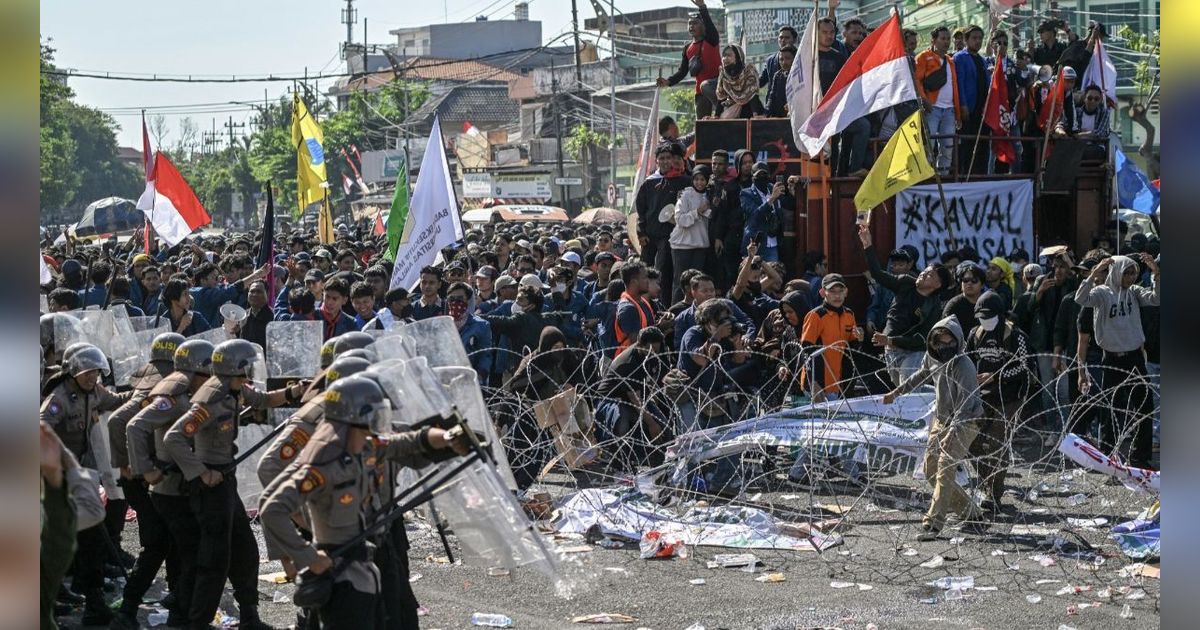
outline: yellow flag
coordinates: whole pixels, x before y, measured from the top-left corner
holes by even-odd
[[[322,198],[318,216],[318,237],[320,242],[326,245],[334,243],[336,239],[333,223],[332,214],[332,210],[328,194]]]
[[[307,109],[297,93],[294,97],[292,116],[291,137],[297,152],[298,217],[310,205],[324,201],[327,189],[327,175],[323,144],[323,134],[315,119]]]
[[[919,109],[902,123],[887,144],[861,185],[854,199],[856,208],[861,212],[867,211],[901,191],[932,176],[935,172],[926,155],[922,131],[921,110]]]

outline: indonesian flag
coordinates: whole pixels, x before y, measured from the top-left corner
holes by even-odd
[[[898,15],[894,14],[884,24],[867,37],[851,55],[821,100],[817,108],[796,133],[796,143],[802,147],[808,155],[816,155],[830,138],[844,129],[853,121],[876,111],[918,98],[905,51]]]
[[[153,167],[153,178],[147,182],[146,189],[138,201],[136,208],[144,212],[159,237],[170,246],[174,246],[199,227],[211,223],[211,219],[194,193],[172,162],[163,153],[157,152]]]
[[[142,112],[143,150],[143,163],[145,178],[145,182],[148,184],[153,181],[153,154],[151,150],[149,137],[145,119],[144,111]],[[144,238],[144,250],[147,255],[151,250],[151,232],[149,219],[145,221],[143,232]]]
[[[1106,98],[1107,103],[1110,108],[1117,107],[1115,84],[1117,80],[1117,72],[1113,63],[1103,46],[1101,38],[1096,38],[1093,53],[1088,65],[1080,81],[1079,86],[1085,89],[1093,85],[1099,87]]]
[[[1013,120],[1009,104],[1007,80],[1003,68],[1005,60],[1003,56],[998,56],[992,76],[987,108],[984,114],[984,122],[991,130],[993,138],[992,147],[997,159],[1006,164],[1014,164],[1016,160],[1016,153],[1012,141],[1008,139]]]
[[[994,15],[1001,15],[1021,5],[1026,4],[1026,0],[989,0],[989,12]]]
[[[343,173],[342,176],[342,183],[344,192],[347,196],[352,192],[352,182],[348,176]]]

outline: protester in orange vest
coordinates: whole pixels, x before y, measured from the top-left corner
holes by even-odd
[[[842,274],[832,273],[824,275],[819,293],[824,300],[821,305],[808,312],[804,319],[801,335],[801,342],[806,354],[812,359],[805,362],[805,371],[802,375],[802,385],[806,391],[815,389],[813,397],[815,402],[836,399],[841,395],[840,383],[843,378],[843,363],[845,352],[849,347],[850,342],[862,342],[864,332],[857,324],[853,312],[844,306],[848,291]],[[816,380],[815,387],[808,381],[814,375]]]

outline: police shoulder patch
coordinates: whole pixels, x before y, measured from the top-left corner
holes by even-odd
[[[281,459],[285,460],[289,460],[296,455],[296,450],[294,446],[289,442],[282,444],[280,450],[279,455]]]
[[[322,473],[315,468],[310,467],[305,469],[304,475],[300,483],[299,491],[303,493],[308,493],[325,484],[325,479]]]
[[[62,413],[63,408],[59,402],[53,399],[50,399],[47,404],[45,408],[47,413],[52,416],[56,416]]]
[[[152,405],[155,410],[164,412],[170,410],[174,406],[174,402],[172,398],[168,396],[158,396],[153,400]]]
[[[352,493],[347,492],[342,494],[339,498],[339,503],[344,505],[348,505],[353,502],[354,498]]]

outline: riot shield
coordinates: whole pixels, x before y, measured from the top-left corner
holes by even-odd
[[[232,338],[226,330],[222,327],[218,326],[210,329],[204,332],[189,336],[187,339],[200,339],[207,340],[215,346]]]
[[[404,327],[403,336],[411,341],[416,355],[426,357],[431,368],[453,366],[469,367],[470,363],[460,336],[450,316],[441,316],[410,323]]]
[[[466,420],[471,429],[484,436],[485,440],[489,443],[501,476],[511,490],[517,490],[517,486],[510,467],[505,450],[489,414],[481,392],[477,374],[474,369],[467,367],[440,367],[433,370],[440,380],[444,389],[460,413]]]
[[[320,351],[323,341],[323,324],[319,321],[273,321],[266,325],[266,375],[270,377],[305,378],[315,377],[320,368]]]
[[[39,312],[42,314],[49,312],[48,299],[47,295],[42,292],[39,296]]]

